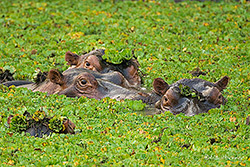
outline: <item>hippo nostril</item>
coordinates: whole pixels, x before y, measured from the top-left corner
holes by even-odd
[[[88,82],[87,81],[83,79],[82,81],[81,79],[81,84],[84,85]]]
[[[86,62],[86,66],[90,66],[90,63],[88,62]]]

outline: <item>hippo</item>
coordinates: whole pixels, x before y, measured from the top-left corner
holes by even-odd
[[[55,93],[61,95],[65,95],[68,97],[79,97],[84,96],[90,98],[94,98],[98,100],[108,97],[119,100],[127,99],[138,100],[142,100],[142,102],[149,104],[155,104],[155,102],[159,101],[161,97],[154,92],[148,93],[131,88],[127,88],[122,85],[128,84],[125,79],[118,79],[115,76],[116,81],[112,81],[112,79],[106,79],[103,77],[99,77],[93,73],[84,72],[80,67],[79,69],[74,69],[78,71],[82,70],[83,72],[77,74],[73,73],[75,75],[67,75],[56,70],[50,70],[49,75],[50,80],[54,85],[58,85],[59,91]],[[106,75],[110,73],[104,74]],[[120,77],[122,78],[122,74]],[[115,72],[118,73],[120,72]]]
[[[153,83],[154,90],[158,95],[162,96],[161,100],[156,103],[156,107],[160,108],[164,111],[169,111],[175,115],[181,113],[183,113],[188,116],[192,116],[200,113],[204,113],[208,112],[211,108],[218,108],[226,103],[227,99],[223,97],[221,92],[226,88],[229,81],[229,76],[225,76],[214,83],[204,80],[198,78],[192,79],[183,79],[176,82],[170,85],[169,85],[161,78],[156,78]]]
[[[57,70],[53,69],[49,71],[48,75],[48,79],[47,79],[41,83],[35,83],[28,81],[10,81],[3,83],[2,84],[9,87],[9,86],[13,85],[17,87],[25,87],[35,92],[38,91],[43,92],[47,92],[49,96],[51,94],[55,94],[71,85],[75,78],[77,76],[82,73],[92,76],[92,78],[97,78],[101,79],[105,81],[108,81],[116,85],[127,88],[130,88],[131,86],[124,77],[121,73],[115,71],[107,73],[102,74],[98,72],[83,68],[73,68],[67,70],[62,73]]]
[[[62,72],[62,73],[55,69],[50,70],[48,74],[48,79],[45,81],[39,84],[27,81],[13,81],[2,83],[6,86],[14,85],[18,87],[25,87],[35,92],[38,91],[43,92],[47,92],[48,95],[53,94],[65,95],[68,97],[79,97],[84,96],[90,98],[94,98],[98,100],[108,97],[119,100],[128,99],[136,100],[140,100],[144,103],[151,105],[153,105],[160,100],[161,96],[160,96],[154,92],[148,93],[141,90],[133,89],[135,88],[130,88],[130,85],[124,77],[124,76],[119,73],[114,71],[109,73],[102,74],[98,72],[89,70],[84,68],[72,68]]]
[[[106,51],[102,49],[97,49],[85,54],[80,56],[76,54],[69,51],[65,53],[65,60],[69,63],[66,63],[72,67],[70,68],[85,68],[102,73],[106,73],[110,71],[117,71],[121,73],[128,81],[133,87],[137,88],[141,86],[141,79],[138,72],[139,64],[137,60],[135,59],[125,60],[120,64],[115,64],[105,61],[102,57]]]

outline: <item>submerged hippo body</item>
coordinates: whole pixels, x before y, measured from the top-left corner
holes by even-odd
[[[102,73],[106,73],[110,71],[117,71],[121,73],[134,88],[139,87],[141,84],[141,79],[139,75],[138,70],[139,64],[136,59],[126,60],[120,64],[114,64],[106,62],[102,57],[104,53],[105,50],[101,49],[97,49],[97,50],[92,51],[87,54],[79,56],[69,51],[65,54],[65,59],[68,63],[68,65],[73,66],[70,68],[85,68]]]
[[[201,113],[207,112],[213,108],[218,108],[222,105],[224,105],[227,100],[223,97],[221,93],[226,87],[230,79],[226,76],[221,79],[215,83],[209,82],[198,78],[192,79],[182,79],[171,85],[168,85],[163,79],[159,78],[154,80],[154,88],[157,93],[162,96],[160,101],[159,106],[163,111],[169,111],[175,115],[180,113],[184,113],[185,115],[192,116]]]

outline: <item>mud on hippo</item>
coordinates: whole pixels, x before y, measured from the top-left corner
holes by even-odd
[[[192,116],[201,113],[207,112],[213,108],[218,108],[222,105],[228,100],[222,96],[222,92],[227,86],[229,81],[229,77],[225,76],[215,83],[209,82],[198,78],[192,79],[184,79],[180,80],[173,84],[169,85],[161,78],[155,78],[153,85],[155,91],[158,95],[162,96],[161,100],[158,102],[156,106],[164,111],[169,111],[175,115],[181,113],[183,113],[188,116]]]

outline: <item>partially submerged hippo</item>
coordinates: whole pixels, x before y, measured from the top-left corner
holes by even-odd
[[[28,81],[14,81],[3,83],[4,85],[9,86],[14,85],[18,87],[25,87],[34,91],[47,92],[49,95],[52,94],[66,95],[68,97],[79,97],[84,96],[90,98],[94,98],[99,100],[108,97],[119,100],[125,99],[140,100],[145,103],[150,104],[155,104],[155,102],[159,101],[161,97],[153,92],[149,94],[132,88],[132,89],[129,88],[129,84],[125,78],[118,72],[114,72],[102,74],[98,72],[89,70],[84,68],[74,68],[66,70],[62,73],[57,70],[50,70],[48,74],[48,79],[40,84],[31,83]]]
[[[25,111],[26,112],[22,115],[18,114],[13,116],[14,115],[10,115],[7,120],[7,122],[9,126],[13,131],[17,132],[21,132],[23,131],[30,134],[32,136],[38,137],[42,137],[45,135],[49,136],[53,133],[61,133],[68,134],[66,133],[75,134],[75,124],[65,117],[47,117],[45,113],[43,112],[37,111],[32,116],[29,112]],[[40,114],[36,116],[37,113]]]
[[[160,99],[160,96],[153,93],[149,94],[133,89],[129,89],[121,85],[127,84],[125,79],[118,79],[115,77],[116,81],[113,81],[94,75],[94,73],[83,72],[69,76],[59,72],[60,71],[53,70],[53,73],[49,72],[50,81],[54,84],[60,87],[60,91],[56,92],[60,95],[65,95],[68,97],[79,97],[84,96],[90,98],[94,98],[99,100],[108,97],[119,100],[124,99],[142,100],[144,103],[153,104]],[[75,69],[76,71],[81,70],[81,68]],[[105,74],[108,75],[109,73]]]
[[[162,97],[158,106],[164,111],[169,111],[175,115],[180,113],[184,113],[185,115],[192,116],[201,113],[207,112],[213,108],[218,108],[222,105],[224,105],[227,100],[222,96],[221,92],[226,88],[229,81],[229,77],[225,76],[215,83],[209,82],[198,78],[192,79],[184,79],[180,80],[173,84],[169,85],[161,78],[156,78],[153,84],[155,92]]]
[[[136,59],[126,60],[121,63],[122,64],[117,64],[109,63],[102,58],[103,55],[105,50],[101,49],[97,49],[86,54],[80,56],[76,54],[69,51],[65,53],[65,60],[69,63],[66,63],[74,68],[85,68],[102,73],[106,73],[110,71],[117,71],[121,73],[128,81],[129,83],[135,87],[139,87],[141,84],[141,79],[139,75],[138,70],[139,64]]]
[[[32,90],[33,91],[48,92],[48,94],[55,94],[67,88],[74,83],[76,77],[79,76],[92,76],[92,78],[97,79],[102,79],[103,81],[107,81],[113,84],[119,85],[126,88],[130,88],[130,85],[124,77],[124,76],[119,73],[114,71],[109,73],[102,74],[98,72],[89,70],[84,68],[72,68],[74,69],[69,69],[65,71],[62,73],[57,70],[51,69],[48,74],[48,79],[43,82],[38,84],[28,81],[11,81],[3,83],[3,85],[8,86],[15,85],[13,86],[21,87],[25,87]]]

